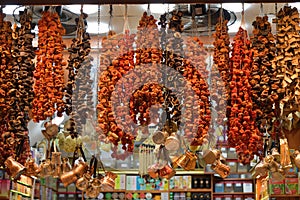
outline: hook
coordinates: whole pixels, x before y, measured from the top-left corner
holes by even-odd
[[[109,31],[110,31],[112,27],[112,23],[113,11],[113,6],[111,3],[109,13],[110,16],[109,21],[108,27],[109,25],[108,29],[109,27]]]
[[[83,4],[81,4],[81,6],[80,13],[83,14]]]
[[[147,9],[147,13],[150,14],[151,12],[150,8],[150,4],[148,4]]]
[[[263,4],[262,2],[260,5],[260,15],[263,16],[264,15]]]
[[[241,12],[242,16],[241,23],[241,27],[244,29],[246,29],[245,22],[245,15],[244,2],[242,4],[242,14]]]

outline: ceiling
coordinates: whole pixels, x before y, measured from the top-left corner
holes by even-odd
[[[145,10],[150,14],[154,15],[157,20],[161,14],[172,11],[174,9],[185,11],[190,14],[183,16],[183,23],[185,24],[186,34],[196,34],[204,36],[210,36],[214,30],[210,31],[208,27],[213,27],[213,24],[207,23],[210,21],[214,21],[215,17],[214,15],[221,6],[230,13],[229,33],[233,35],[241,24],[243,6],[244,10],[245,26],[250,35],[252,31],[252,23],[255,19],[255,17],[263,14],[267,14],[271,22],[275,15],[276,7],[275,3],[225,3],[221,4],[196,4],[199,5],[205,5],[205,9],[209,10],[211,11],[206,14],[196,17],[197,24],[199,24],[198,30],[194,31],[188,30],[192,22],[191,13],[189,10],[190,6],[195,4],[131,4],[127,5],[115,4],[111,6],[109,5],[83,5],[83,11],[89,14],[88,21],[88,32],[93,35],[104,35],[108,32],[110,23],[110,29],[115,31],[117,34],[123,32],[125,15],[125,7],[127,7],[128,27],[132,32],[135,32],[139,20]],[[75,19],[80,12],[81,5],[64,5],[62,8],[62,21],[70,31],[70,36],[75,33]],[[4,12],[8,14],[7,19],[14,21],[13,12],[17,17],[18,11],[25,8],[12,5],[4,7]],[[42,6],[33,6],[34,16],[35,20],[38,21],[40,17],[40,12],[45,8]],[[300,3],[290,3],[290,5],[300,8]],[[278,10],[284,6],[284,3],[278,3],[277,6]],[[273,29],[275,31],[275,25]]]

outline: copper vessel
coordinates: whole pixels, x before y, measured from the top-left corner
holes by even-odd
[[[168,137],[167,138],[165,142],[165,148],[169,151],[177,151],[180,147],[180,142],[178,138],[177,137],[175,132],[174,132]]]
[[[8,170],[10,175],[13,179],[19,179],[22,174],[26,171],[26,169],[23,165],[16,161],[15,160],[12,156],[11,156],[7,158],[4,163]]]
[[[64,173],[68,172],[72,170],[72,167],[70,163],[68,158],[64,157],[66,158],[62,158],[62,173]]]
[[[175,175],[176,173],[176,172],[171,166],[167,164],[168,165],[166,165],[158,171],[159,177],[169,179]]]
[[[117,177],[117,175],[111,172],[106,172],[106,176],[103,178],[101,188],[104,190],[113,190],[115,187],[115,180]]]
[[[76,182],[78,178],[77,177],[73,170],[68,172],[63,173],[60,177],[60,179],[64,186],[66,187],[72,183]]]
[[[99,194],[101,191],[101,180],[100,180],[97,178],[93,178],[90,183],[86,190],[86,193],[87,197],[92,198],[97,198]]]
[[[223,178],[226,178],[230,173],[230,167],[222,163],[219,160],[217,161],[213,164],[212,163],[211,168]]]
[[[34,159],[31,158],[27,160],[25,164],[25,168],[26,168],[25,174],[28,176],[35,176],[39,173],[39,169],[40,170],[38,165],[36,164]]]
[[[42,177],[47,177],[52,175],[53,174],[53,170],[50,159],[45,159],[47,160],[43,160],[40,166],[40,174],[38,174]]]
[[[76,185],[77,189],[82,190],[80,191],[85,191],[87,188],[91,179],[91,175],[88,173],[86,173],[82,176],[84,177],[79,178],[76,182]]]
[[[84,162],[85,161],[79,160],[79,163],[75,165],[73,170],[76,175],[80,177],[82,177],[84,173],[86,173],[88,169],[88,165]]]
[[[169,135],[166,131],[157,131],[153,134],[152,139],[152,141],[156,144],[162,144],[164,143],[166,139]]]
[[[297,149],[294,153],[294,162],[297,168],[300,168],[300,153]]]
[[[219,150],[215,149],[211,150],[208,150],[204,152],[203,156],[204,162],[205,160],[206,164],[213,164],[214,162],[220,158],[221,152]]]
[[[156,179],[154,178],[158,178],[159,174],[158,176],[158,165],[156,164],[152,164],[154,165],[149,166],[147,170],[148,173],[150,177]]]

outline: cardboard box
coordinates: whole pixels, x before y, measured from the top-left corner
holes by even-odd
[[[228,149],[227,158],[230,159],[236,159],[237,157],[236,151],[235,148],[230,148]]]
[[[224,183],[224,192],[228,192],[229,193],[234,192],[234,187],[233,186],[234,184],[235,183],[231,182],[228,181]]]
[[[235,182],[234,185],[234,192],[243,192],[243,183],[241,182]]]
[[[234,195],[233,198],[235,200],[243,200],[243,195]]]
[[[274,194],[285,194],[285,186],[284,182],[285,184],[284,180],[278,181],[279,180],[270,179],[269,182],[269,192],[271,195]]]
[[[243,185],[243,192],[247,193],[250,192],[248,193],[253,192],[253,183],[251,182],[244,182]]]
[[[115,189],[125,189],[126,177],[125,175],[121,175],[119,174],[115,180]]]
[[[240,172],[245,172],[243,173],[248,172],[248,165],[244,165],[240,163],[238,163],[237,166],[237,171]]]
[[[297,194],[298,192],[298,178],[285,178],[285,194]]]
[[[218,193],[223,193],[224,191],[224,187],[225,187],[223,182],[219,182],[221,183],[215,183],[215,192],[217,193],[220,192]]]
[[[229,162],[227,163],[230,168],[230,172],[233,173],[237,172],[237,162]]]

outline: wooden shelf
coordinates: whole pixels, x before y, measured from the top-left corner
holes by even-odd
[[[31,195],[27,194],[14,190],[9,190],[13,193],[15,193],[25,197],[29,197],[30,199]]]
[[[170,192],[168,190],[126,190],[126,193],[163,193]]]
[[[77,192],[55,192],[58,194],[79,194],[83,193],[79,191]]]
[[[197,189],[193,188],[195,189],[170,189],[169,192],[212,192],[212,189],[210,188],[201,188]]]
[[[215,179],[215,182],[222,181],[238,181],[249,182],[254,180],[251,178],[223,178],[225,179],[219,178],[221,179]]]
[[[16,183],[23,185],[27,187],[32,188],[32,185],[30,185],[26,183],[20,181],[16,181]]]
[[[221,192],[223,193],[218,192],[214,192],[213,195],[255,195],[255,193],[253,192]]]
[[[286,198],[291,197],[300,197],[300,194],[296,194],[292,195],[288,194],[273,194],[269,196],[272,197],[288,197]]]
[[[122,192],[126,192],[126,190],[124,189],[116,189],[112,190],[101,190],[102,193],[113,193],[114,192],[118,193]]]

